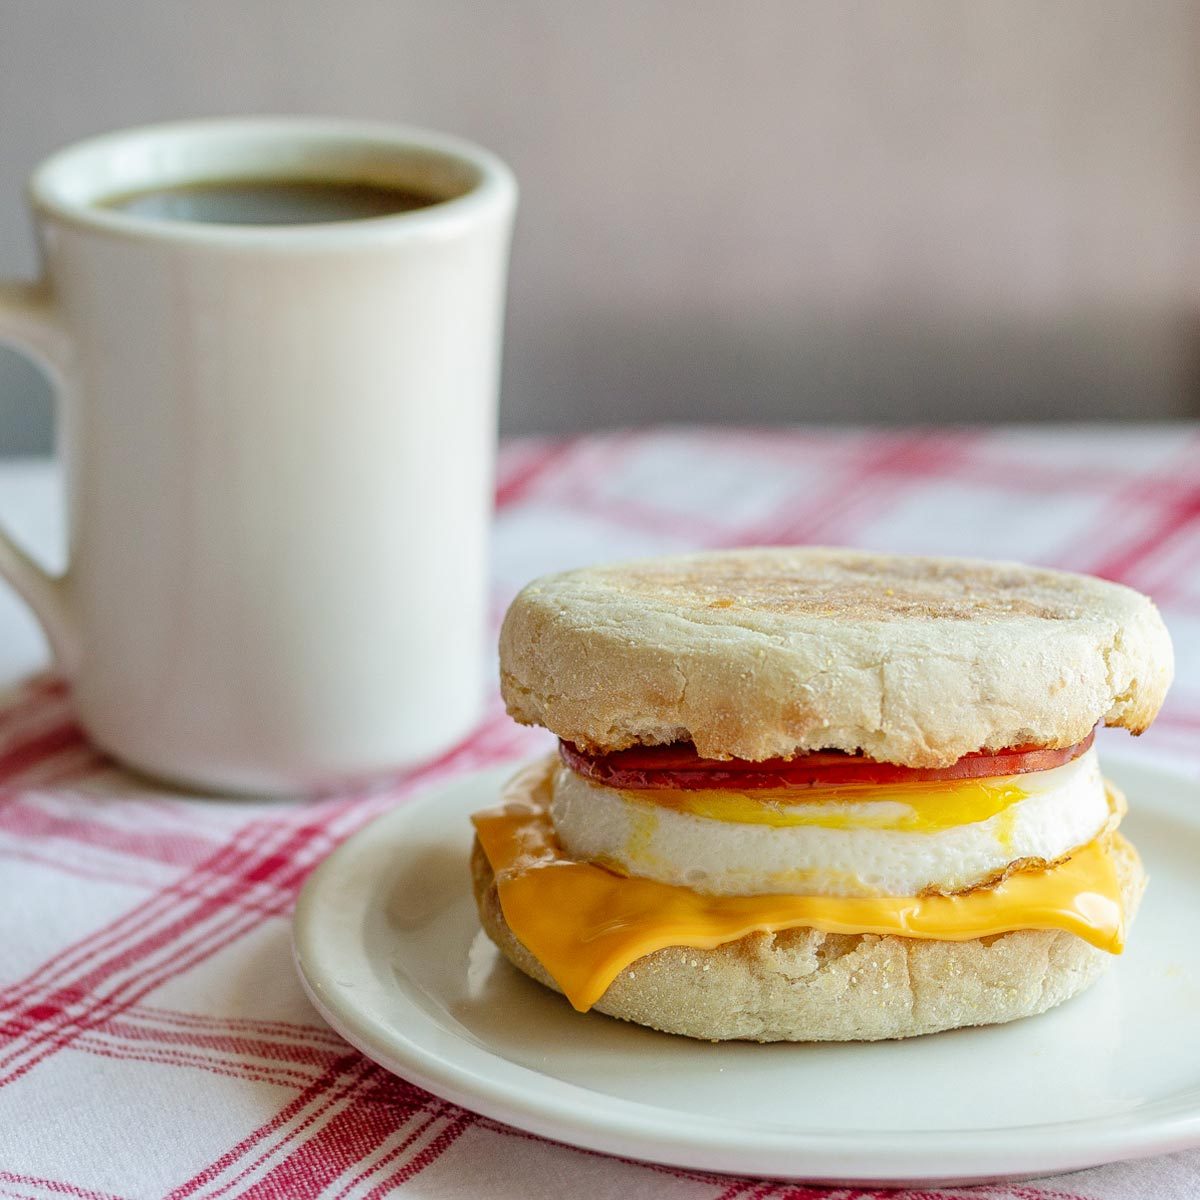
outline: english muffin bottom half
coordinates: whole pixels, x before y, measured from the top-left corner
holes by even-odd
[[[1136,852],[1118,831],[1125,800],[1102,776],[1092,738],[1098,724],[1144,730],[1159,709],[1173,674],[1170,639],[1152,602],[1128,588],[1096,579],[1007,563],[875,555],[822,548],[772,548],[706,553],[573,571],[536,580],[512,602],[501,633],[501,683],[510,714],[558,735],[560,752],[519,772],[495,808],[476,814],[472,873],[482,926],[511,963],[575,1005],[673,1033],[710,1040],[875,1040],[1011,1020],[1046,1010],[1086,988],[1122,948],[1146,881]]]

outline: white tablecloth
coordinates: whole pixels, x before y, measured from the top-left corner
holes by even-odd
[[[190,799],[129,778],[90,750],[72,722],[69,690],[51,675],[27,677],[45,664],[40,634],[20,604],[0,586],[0,678],[18,686],[0,709],[0,1195],[27,1197],[375,1197],[399,1192],[418,1197],[810,1197],[823,1190],[651,1167],[547,1143],[434,1098],[366,1061],[321,1024],[301,993],[289,960],[288,915],[303,877],[339,838],[425,785],[544,746],[544,735],[512,726],[495,699],[479,731],[439,762],[392,780],[370,796],[345,795],[282,806]],[[1110,575],[1157,597],[1176,640],[1180,678],[1156,729],[1129,749],[1200,772],[1200,432],[1178,426],[1151,428],[872,433],[677,431],[511,443],[502,454],[494,544],[495,618],[516,589],[535,573],[596,560],[704,546],[799,542],[1018,558]],[[993,1197],[1169,1200],[1200,1195],[1200,1150],[1035,1183],[991,1186],[973,1194]],[[37,550],[55,559],[61,509],[52,468],[36,463],[0,466],[0,515]],[[842,1188],[842,1200],[876,1193]],[[911,1197],[960,1194],[917,1189]]]

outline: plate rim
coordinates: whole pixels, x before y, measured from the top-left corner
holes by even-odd
[[[323,889],[359,854],[369,850],[391,825],[401,827],[447,804],[453,795],[496,787],[528,760],[523,758],[440,782],[371,820],[338,847],[309,875],[297,900],[292,926],[292,953],[301,984],[322,1017],[354,1047],[387,1070],[485,1117],[568,1145],[682,1169],[839,1184],[926,1183],[948,1184],[1047,1175],[1183,1149],[1200,1143],[1200,1088],[1170,1095],[1136,1112],[980,1130],[884,1130],[865,1141],[861,1131],[737,1125],[609,1095],[534,1069],[459,1035],[459,1061],[421,1045],[419,1022],[436,1023],[402,986],[399,991],[417,1024],[387,1025],[354,1005],[355,989],[329,985],[319,977],[324,952],[319,948]],[[1155,780],[1200,791],[1200,781],[1140,757],[1110,753],[1103,757],[1114,773],[1138,775],[1151,790]],[[471,1066],[481,1056],[527,1078],[531,1086],[517,1091]],[[1200,816],[1188,819],[1200,837]],[[714,1141],[714,1127],[726,1135]],[[607,1101],[597,1109],[595,1096]]]

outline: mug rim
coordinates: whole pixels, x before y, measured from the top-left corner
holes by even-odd
[[[106,133],[72,143],[43,160],[30,177],[27,194],[36,213],[87,231],[140,240],[196,245],[290,249],[351,246],[358,243],[396,242],[433,235],[450,236],[492,211],[512,212],[518,191],[513,173],[497,155],[463,138],[418,127],[379,121],[290,115],[222,117],[155,123]],[[225,224],[149,217],[102,206],[103,198],[180,184],[183,180],[147,179],[140,185],[93,188],[92,194],[79,195],[79,174],[101,162],[127,164],[139,154],[153,159],[155,149],[187,141],[208,146],[257,144],[313,148],[357,145],[364,152],[418,155],[474,176],[463,192],[421,208],[365,218],[290,224]],[[220,177],[197,171],[196,180]]]

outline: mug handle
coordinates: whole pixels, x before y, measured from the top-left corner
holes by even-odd
[[[57,392],[61,392],[63,375],[69,361],[70,343],[45,282],[0,282],[0,340],[27,354],[48,370]],[[51,576],[0,527],[0,573],[28,604],[44,629],[60,671],[69,676],[73,674],[78,658],[79,642],[77,628],[68,600],[67,576]]]

